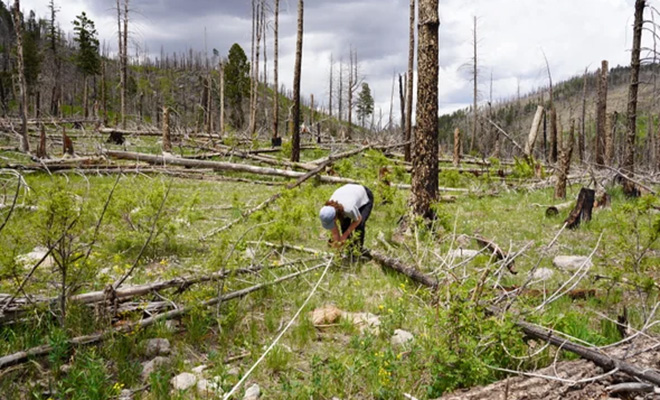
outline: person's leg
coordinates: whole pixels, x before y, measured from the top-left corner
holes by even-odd
[[[360,246],[359,250],[362,251],[364,246],[364,241],[366,233],[366,223],[371,213],[373,207],[374,199],[371,190],[365,187],[369,200],[369,202],[361,207],[359,210],[362,217],[362,221],[355,230],[359,233]]]

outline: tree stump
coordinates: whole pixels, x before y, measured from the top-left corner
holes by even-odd
[[[63,141],[63,155],[75,156],[74,155],[74,151],[73,144],[72,140],[68,137],[65,130],[63,129],[62,139]]]
[[[39,144],[37,148],[37,154],[36,154],[39,159],[43,159],[48,158],[47,149],[46,136],[45,131],[45,127],[42,123],[40,133],[40,140]]]
[[[577,228],[583,220],[586,222],[591,220],[592,211],[594,203],[595,191],[591,189],[583,188],[580,191],[576,205],[565,221],[568,228],[573,229]]]

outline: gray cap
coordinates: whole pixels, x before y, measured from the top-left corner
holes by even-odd
[[[330,230],[334,228],[335,224],[334,220],[336,215],[336,211],[334,207],[330,206],[323,206],[320,211],[320,217],[322,224],[323,228]]]

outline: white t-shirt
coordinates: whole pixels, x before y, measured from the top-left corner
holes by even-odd
[[[354,221],[358,219],[360,216],[359,208],[365,205],[370,201],[364,186],[356,184],[347,184],[337,189],[330,198],[331,201],[335,201],[340,204],[341,204],[344,210],[344,216],[349,218]]]

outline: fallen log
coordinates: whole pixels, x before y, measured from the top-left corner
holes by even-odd
[[[572,352],[604,369],[606,372],[616,369],[625,373],[633,377],[638,378],[660,386],[660,374],[652,369],[644,369],[627,363],[621,359],[609,356],[602,352],[572,342],[558,336],[556,331],[547,329],[534,325],[522,320],[518,320],[513,323],[528,337],[546,341],[558,347],[562,350],[566,350]],[[427,275],[412,267],[405,265],[397,259],[388,257],[374,251],[369,251],[370,256],[382,265],[398,272],[402,273],[410,278],[414,281],[434,289],[438,288],[438,281],[434,278]],[[488,311],[493,314],[500,314],[500,310],[493,307],[487,307]]]
[[[192,168],[206,168],[218,171],[228,171],[249,173],[261,175],[280,176],[290,178],[301,178],[307,174],[301,172],[265,167],[259,167],[247,164],[240,164],[216,161],[200,160],[196,160],[167,156],[109,150],[105,150],[103,154],[114,158],[141,161],[157,165],[177,165]],[[319,176],[320,181],[326,183],[356,183],[355,180],[346,178],[330,176]]]
[[[97,343],[102,341],[116,333],[125,333],[151,325],[159,321],[177,318],[186,314],[195,309],[199,309],[199,306],[206,307],[212,306],[218,303],[243,297],[251,293],[288,280],[324,267],[325,263],[294,273],[281,277],[270,282],[260,284],[226,294],[203,302],[198,305],[184,307],[120,326],[109,331],[76,337],[68,340],[68,345],[83,345]],[[48,355],[54,348],[49,345],[42,345],[27,350],[18,352],[0,357],[0,370],[16,365],[24,363],[33,358]]]
[[[555,205],[547,206],[545,213],[546,217],[553,217],[558,215],[560,211],[562,211],[571,208],[571,207],[573,203],[572,201],[568,202],[562,203]]]

